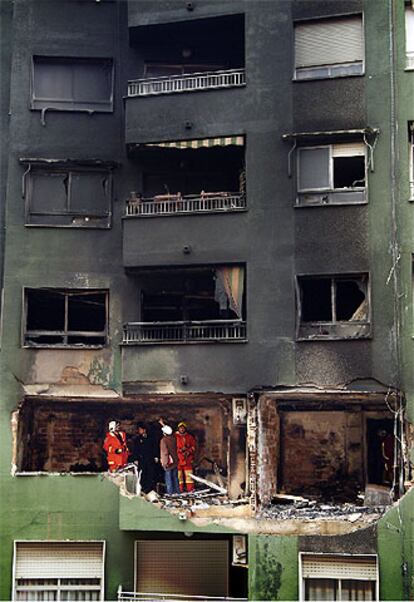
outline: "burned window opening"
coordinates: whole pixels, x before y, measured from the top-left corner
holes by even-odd
[[[149,25],[131,33],[131,45],[141,50],[144,61],[143,77],[161,77],[189,73],[242,68],[245,62],[244,55],[244,14],[226,16],[192,20],[188,22],[161,24],[154,26]],[[214,44],[209,43],[212,39],[216,40]]]
[[[298,285],[298,338],[359,338],[369,335],[369,301],[368,278],[366,274],[358,276],[346,276],[322,277],[299,276],[297,281]]]
[[[144,285],[142,295],[142,318],[144,322],[195,321],[229,319],[245,319],[245,293],[243,284],[244,274],[240,271],[240,289],[225,287],[228,280],[228,274],[224,270],[232,270],[232,268],[212,268],[212,269],[178,271],[165,273],[160,281],[154,277]]]
[[[333,162],[333,183],[335,189],[350,188],[365,187],[365,157],[361,156],[355,157],[334,157]]]
[[[142,154],[140,162],[144,171],[142,195],[144,199],[152,199],[157,200],[158,195],[179,195],[183,197],[191,195],[199,195],[203,192],[211,193],[216,192],[225,193],[243,193],[242,186],[244,167],[244,147],[229,146],[225,147],[190,149],[153,149]]]
[[[28,346],[101,346],[106,344],[107,336],[108,304],[108,293],[104,291],[83,291],[77,290],[71,291],[55,289],[25,289],[25,327],[24,344]]]

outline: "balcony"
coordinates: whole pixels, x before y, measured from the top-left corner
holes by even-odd
[[[209,90],[221,88],[244,86],[246,82],[244,69],[224,70],[206,72],[192,73],[180,75],[147,78],[128,81],[128,97],[144,96]]]
[[[248,598],[218,597],[207,596],[170,594],[135,592],[128,592],[123,590],[121,585],[118,590],[118,602],[154,602],[152,601],[185,602],[189,601],[202,602],[243,602],[248,600]]]
[[[237,211],[242,211],[246,209],[246,197],[244,193],[220,192],[215,193],[213,192],[207,193],[201,192],[200,194],[184,195],[177,194],[167,195],[157,195],[151,198],[137,199],[132,192],[130,199],[127,200],[125,217],[151,217],[162,216],[228,212]]]
[[[182,321],[172,322],[138,322],[128,323],[124,325],[123,336],[123,344],[130,345],[185,343],[228,342],[246,341],[246,323],[238,320],[205,320],[207,321],[187,322]]]

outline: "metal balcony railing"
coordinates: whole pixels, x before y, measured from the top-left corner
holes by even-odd
[[[172,322],[140,322],[128,323],[124,325],[123,334],[123,343],[127,345],[136,345],[156,343],[224,342],[241,341],[246,339],[246,322],[238,320],[208,320],[204,321],[198,321],[186,322],[182,321]]]
[[[148,199],[143,199],[137,202],[128,200],[126,206],[126,217],[136,216],[141,217],[147,217],[172,215],[239,211],[246,208],[246,196],[242,193],[228,193],[201,193],[197,195],[189,195],[185,196],[177,195],[162,195]]]
[[[155,593],[131,592],[123,591],[121,586],[118,587],[118,602],[150,602],[154,601],[175,602],[195,601],[200,602],[206,601],[207,602],[246,602],[248,598],[217,597],[194,595],[167,594]]]
[[[196,91],[220,88],[236,87],[245,85],[245,69],[234,69],[232,70],[226,70],[157,77],[132,80],[128,82],[128,97],[159,95],[165,94]]]

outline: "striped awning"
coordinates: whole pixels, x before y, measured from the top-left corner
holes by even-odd
[[[171,148],[176,149],[191,149],[208,148],[220,146],[244,146],[244,136],[229,136],[227,137],[222,137],[199,139],[175,141],[166,142],[150,143],[142,145],[144,147]]]

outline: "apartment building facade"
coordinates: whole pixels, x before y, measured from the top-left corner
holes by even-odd
[[[246,599],[407,599],[414,595],[411,473],[413,422],[412,332],[413,68],[414,13],[410,3],[367,0],[176,0],[153,2],[149,0],[4,0],[0,3],[2,40],[1,233],[2,248],[1,365],[1,598],[6,599],[155,599],[167,595]],[[130,437],[141,419],[156,428],[160,416],[173,425],[184,419],[198,440],[198,474],[211,481],[218,477],[228,495],[215,505],[204,502],[176,506],[134,495],[122,479],[108,478],[102,444],[109,419],[117,419]],[[392,447],[386,459],[384,440]]]

